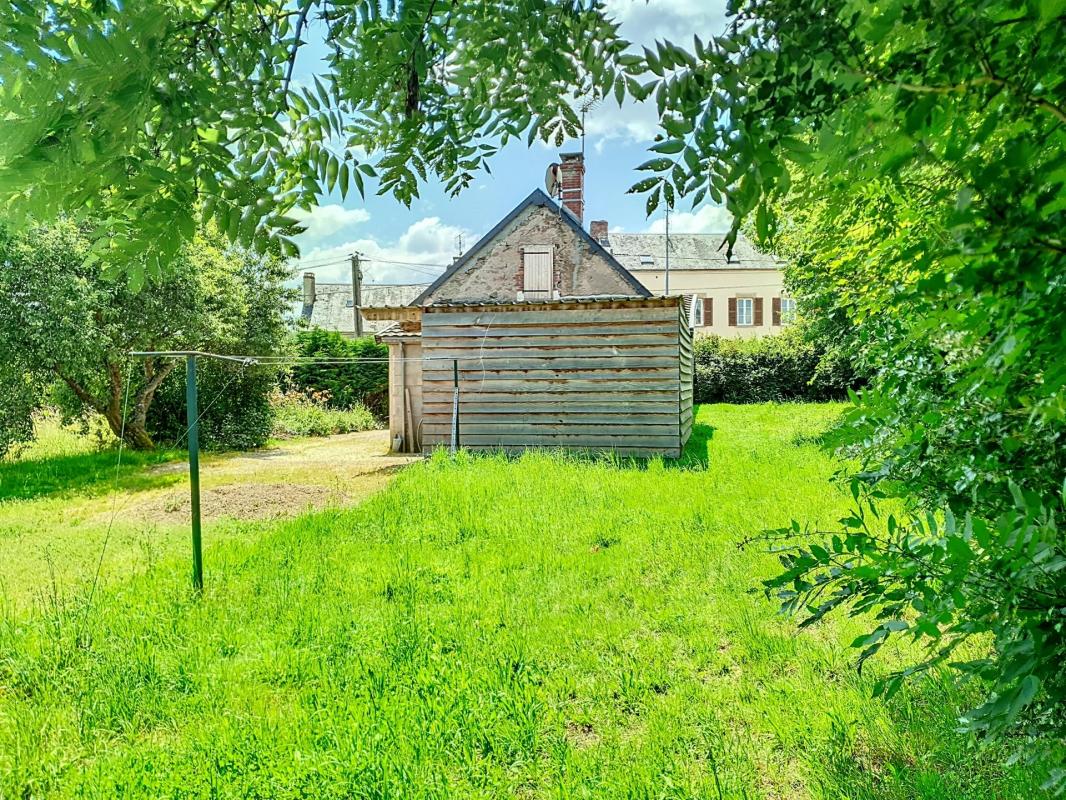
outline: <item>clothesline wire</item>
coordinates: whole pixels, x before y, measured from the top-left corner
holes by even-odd
[[[530,356],[495,355],[400,357],[395,358],[381,357],[313,357],[291,356],[221,356],[209,353],[196,353],[197,357],[214,358],[237,363],[243,367],[266,366],[280,366],[288,364],[309,365],[319,364],[328,365],[416,362],[466,362],[507,361],[517,358],[550,360],[554,358],[562,358],[568,360],[600,360],[617,356],[624,356],[625,352],[613,351],[598,355]],[[130,354],[137,356],[182,357],[189,354],[172,353],[142,353]],[[626,347],[639,347],[642,345],[630,345]],[[650,343],[642,346],[658,346]]]

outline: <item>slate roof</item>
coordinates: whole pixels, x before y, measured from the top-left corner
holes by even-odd
[[[670,270],[745,269],[781,269],[784,265],[783,261],[772,255],[760,253],[751,241],[739,233],[735,244],[731,260],[726,260],[726,248],[723,244],[725,233],[710,234],[671,234],[669,238],[670,246]],[[609,233],[606,247],[624,267],[631,271],[663,270],[665,266],[666,234]]]
[[[561,208],[545,193],[539,189],[535,189],[526,198],[498,223],[469,250],[452,264],[447,270],[411,303],[411,305],[424,305],[428,297],[443,285],[501,233],[505,228],[530,206],[544,206],[557,210]],[[592,251],[602,256],[611,268],[619,274],[633,288],[635,296],[650,297],[650,292],[617,260],[601,244],[591,237],[578,220],[571,213],[562,213],[558,216],[576,232],[591,247]]]
[[[309,306],[303,303],[301,315],[310,325],[351,335],[354,328],[351,302],[353,297],[351,285],[346,283],[317,283],[315,289],[315,302]],[[405,306],[426,289],[426,283],[400,286],[380,286],[364,285],[361,289],[362,307]],[[366,320],[364,316],[363,325],[365,333],[376,333],[391,325],[389,321]]]

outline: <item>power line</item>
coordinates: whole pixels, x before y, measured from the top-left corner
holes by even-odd
[[[445,270],[449,267],[445,265],[425,263],[400,261],[376,258],[362,258],[361,261],[402,266],[412,271],[434,276],[439,276],[440,272],[431,272],[422,268],[427,267],[436,270]],[[330,266],[347,265],[350,261],[347,259],[333,260],[307,264],[297,262],[290,271],[290,274],[295,275],[302,271],[325,268]]]
[[[309,269],[318,268],[340,264],[349,264],[350,255],[341,259],[331,260],[324,260],[317,262],[304,263],[298,260],[294,267],[294,271],[297,271],[301,269]]]
[[[364,283],[362,287],[420,287],[428,285],[424,283]]]
[[[369,261],[377,261],[381,263],[385,263],[418,267],[430,267],[440,269],[447,269],[448,265],[435,264],[420,262],[410,262],[393,260],[378,258],[368,258]]]

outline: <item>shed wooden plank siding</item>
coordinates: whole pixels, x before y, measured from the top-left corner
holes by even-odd
[[[650,298],[637,300],[424,308],[422,322],[423,368],[423,449],[451,442],[454,379],[452,359],[458,359],[461,445],[467,448],[517,450],[528,447],[562,447],[574,449],[613,450],[625,455],[646,456],[657,454],[678,457],[691,429],[692,338],[678,298]]]

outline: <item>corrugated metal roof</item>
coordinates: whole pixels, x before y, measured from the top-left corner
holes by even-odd
[[[353,294],[351,284],[329,283],[317,283],[315,289],[315,301],[312,306],[302,305],[302,315],[311,326],[351,334],[354,329],[352,306]],[[363,307],[387,307],[407,305],[423,292],[428,284],[381,286],[364,285],[361,289],[361,303]],[[392,323],[388,321],[368,320],[364,317],[364,329],[368,334],[380,331]]]
[[[723,244],[726,233],[714,234],[670,234],[670,270],[745,269],[782,269],[784,262],[772,255],[760,253],[751,241],[739,233],[733,249],[732,258],[727,261],[726,248]],[[665,269],[666,234],[609,233],[606,247],[627,270],[636,272],[653,270],[657,271]]]

